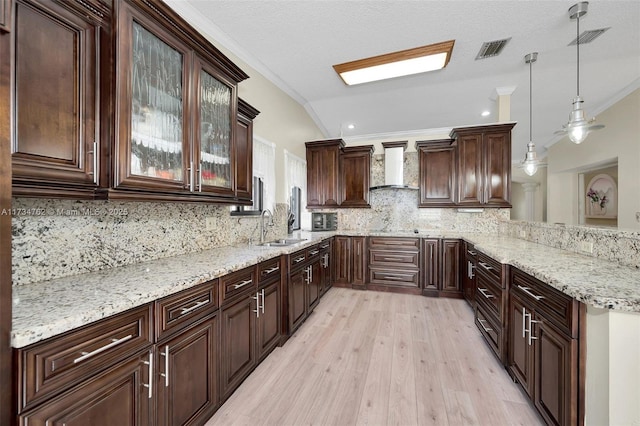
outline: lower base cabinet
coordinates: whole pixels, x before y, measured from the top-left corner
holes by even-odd
[[[164,342],[158,343],[155,351],[157,376],[155,386],[157,391],[156,425],[176,425],[199,424],[207,420],[217,408],[218,398],[218,334],[219,326],[217,312],[211,318],[204,321],[183,332],[179,335]]]
[[[280,343],[281,317],[281,307],[280,300],[281,296],[280,289],[280,280],[261,286],[258,292],[260,300],[259,313],[257,316],[257,324],[256,328],[257,336],[257,353],[258,361],[263,359]]]
[[[336,236],[334,240],[334,284],[345,287],[364,288],[367,277],[366,246],[366,237]]]
[[[147,350],[129,358],[106,371],[37,407],[19,416],[19,424],[33,426],[58,425],[81,426],[89,425],[96,426],[108,426],[117,425],[146,426],[151,424],[152,406],[152,394],[149,388],[149,361],[153,356],[153,351]]]
[[[223,308],[221,312],[222,332],[222,361],[221,365],[222,397],[226,399],[240,384],[254,368],[257,359],[255,339],[256,331],[256,304],[251,295],[247,295],[240,300]]]
[[[461,243],[459,239],[422,238],[422,254],[423,258],[422,265],[422,294],[428,296],[462,298],[462,283],[460,275],[460,249]]]

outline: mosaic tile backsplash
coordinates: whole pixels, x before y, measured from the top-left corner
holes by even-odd
[[[18,285],[89,272],[172,256],[190,253],[243,242],[259,240],[260,217],[231,217],[227,206],[186,203],[167,203],[57,200],[43,199],[13,198],[13,206],[15,213],[12,220],[13,284]],[[274,238],[286,234],[286,204],[277,204],[274,214],[274,227],[268,227],[267,238]]]

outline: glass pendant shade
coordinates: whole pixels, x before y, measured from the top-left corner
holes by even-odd
[[[522,164],[524,171],[528,176],[532,176],[536,173],[538,169],[538,165],[537,154],[535,150],[535,145],[531,140],[527,145],[527,152],[525,156],[525,159]]]

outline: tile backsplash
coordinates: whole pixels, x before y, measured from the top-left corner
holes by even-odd
[[[12,219],[13,285],[19,285],[188,253],[259,239],[259,217],[231,217],[227,206],[186,203],[168,203],[58,200],[46,199],[14,198],[12,203],[15,214]],[[268,229],[268,238],[286,234],[286,204],[277,204],[274,214],[274,227]]]

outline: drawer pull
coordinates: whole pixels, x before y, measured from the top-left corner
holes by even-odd
[[[520,285],[517,285],[518,288],[531,297],[538,301],[545,298],[543,297],[545,296],[540,296],[536,295],[529,291],[531,289],[528,287],[524,287]]]
[[[319,250],[312,250],[311,252],[310,250],[310,255],[314,256],[318,254],[319,252]]]
[[[203,300],[196,303],[190,307],[188,307],[182,308],[181,315],[183,315],[191,312],[199,308],[204,305],[208,304],[210,302],[207,298],[207,300]]]
[[[240,282],[242,283],[236,284],[234,285],[234,289],[238,289],[243,287],[252,283],[252,279],[247,280]]]
[[[262,273],[263,275],[267,275],[271,273],[279,270],[279,266],[274,266],[276,267],[273,267],[263,271]]]
[[[484,331],[488,333],[488,332],[493,331],[493,330],[494,329],[485,327],[484,322],[486,322],[487,321],[479,318],[478,317],[478,321],[481,326],[482,327]]]
[[[478,264],[482,266],[484,269],[489,270],[493,270],[495,269],[491,266],[483,262],[478,262]]]
[[[78,363],[109,349],[114,347],[129,340],[133,338],[131,334],[119,339],[112,339],[111,343],[110,343],[95,350],[90,352],[81,352],[81,356],[73,360],[73,364]]]
[[[495,298],[495,295],[488,293],[490,294],[484,293],[489,291],[485,288],[482,288],[478,287],[478,291],[486,298],[488,299],[493,298]]]
[[[329,244],[325,244],[327,245],[321,245],[320,247],[321,249],[325,249],[329,247]]]
[[[295,259],[294,260],[295,263],[299,263],[305,260],[305,257],[303,256],[300,257]]]
[[[467,253],[472,256],[476,256],[477,252],[475,252],[471,250],[467,250]]]
[[[142,383],[142,386],[148,388],[148,398],[152,400],[153,394],[153,351],[149,350],[149,361],[143,361],[143,365],[144,364],[149,366],[149,370],[148,374],[149,378],[149,382],[148,384]]]

